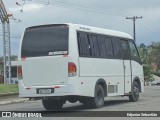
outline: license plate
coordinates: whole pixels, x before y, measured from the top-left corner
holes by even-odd
[[[37,94],[49,94],[54,93],[54,89],[37,89]]]

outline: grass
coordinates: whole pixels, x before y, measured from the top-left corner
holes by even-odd
[[[6,84],[0,84],[0,93],[4,93],[13,92],[18,92],[18,85]]]

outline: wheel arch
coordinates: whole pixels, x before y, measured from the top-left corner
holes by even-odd
[[[97,85],[101,85],[103,87],[104,91],[105,97],[107,97],[107,85],[105,80],[101,78],[99,79],[98,79],[95,85],[96,88]]]

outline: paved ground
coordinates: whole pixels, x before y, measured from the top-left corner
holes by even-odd
[[[89,109],[78,103],[74,104],[70,104],[68,103],[64,105],[64,111],[160,111],[160,86],[152,86],[148,87],[145,87],[145,91],[143,94],[142,93],[138,102],[129,102],[128,97],[118,97],[106,98],[105,104],[103,108],[99,109]],[[13,104],[0,106],[0,111],[40,111],[44,112],[45,110],[42,105],[41,102],[42,101],[30,101],[28,102],[16,104]],[[48,116],[55,114],[56,113],[50,112],[49,111]],[[71,112],[70,112],[69,114],[75,114]],[[60,115],[63,116],[63,114]],[[62,119],[64,118],[59,118]],[[79,119],[81,118],[76,118]]]

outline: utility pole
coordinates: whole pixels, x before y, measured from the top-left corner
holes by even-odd
[[[2,0],[0,0],[0,18],[2,23],[3,35],[3,49],[4,55],[3,55],[4,71],[4,83],[6,84],[10,84],[11,80],[10,82],[11,78],[11,59],[10,61],[11,54],[10,39],[10,26],[9,17],[13,16],[11,15],[13,14],[7,14],[7,12]]]
[[[133,20],[133,38],[135,41],[136,43],[136,24],[135,23],[137,19],[142,19],[142,16],[138,17],[139,16],[134,16],[132,17],[126,17],[126,19],[130,19]]]

